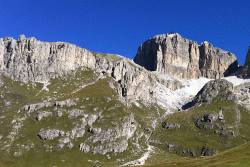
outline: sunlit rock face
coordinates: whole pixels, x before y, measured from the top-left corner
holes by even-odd
[[[219,48],[214,48],[213,45],[205,41],[199,47],[200,51],[199,68],[203,77],[214,79],[218,79],[222,77],[230,75],[238,69],[238,65],[237,58],[235,55],[230,52],[225,51]]]
[[[56,42],[52,43],[44,42],[40,41],[33,37],[27,38],[23,35],[21,35],[18,40],[16,40],[10,37],[2,38],[0,40],[0,68],[3,73],[13,79],[18,80],[25,82],[29,81],[42,82],[49,80],[50,77],[55,77],[70,73],[72,69],[73,70],[80,67],[87,67],[92,68],[95,64],[95,58],[90,51],[84,49],[72,44],[61,42]]]
[[[214,48],[212,45],[207,42],[203,42],[200,46],[194,41],[186,39],[182,37],[177,33],[175,34],[166,34],[158,35],[148,40],[141,45],[138,49],[138,51],[134,60],[136,63],[144,67],[148,70],[152,71],[156,71],[173,76],[181,78],[190,78],[195,79],[201,77],[205,77],[215,79],[228,75],[237,70],[238,65],[236,56],[229,52],[224,51],[218,48]]]

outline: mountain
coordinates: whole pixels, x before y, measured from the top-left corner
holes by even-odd
[[[165,34],[157,35],[143,43],[138,49],[138,51],[134,59],[135,63],[140,65],[151,71],[156,71],[173,76],[180,78],[185,78],[196,79],[202,77],[213,79],[218,79],[228,75],[237,70],[238,66],[237,59],[235,55],[230,52],[225,51],[219,48],[214,48],[213,45],[205,41],[199,45],[194,41],[186,39],[182,37],[177,33],[175,34]]]
[[[200,46],[195,42],[182,38],[178,33],[159,35],[145,42],[139,49],[134,61],[119,55],[93,52],[65,42],[55,42],[51,43],[39,41],[33,37],[27,38],[22,34],[17,41],[10,37],[0,38],[0,126],[0,166],[84,166],[107,166],[154,165],[168,161],[173,165],[176,159],[193,158],[225,155],[227,151],[250,141],[250,134],[248,128],[250,124],[250,96],[249,92],[250,80],[238,78],[234,76],[225,76],[237,72],[238,68],[236,56],[204,42]],[[242,71],[249,73],[245,70],[246,63]]]

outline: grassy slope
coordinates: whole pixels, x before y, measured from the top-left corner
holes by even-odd
[[[179,112],[168,116],[164,122],[180,124],[182,128],[176,129],[165,129],[161,127],[162,124],[159,125],[151,139],[159,141],[163,144],[150,143],[153,145],[161,149],[164,153],[160,155],[153,155],[147,162],[147,164],[154,164],[153,167],[158,163],[162,166],[175,166],[173,165],[182,166],[226,166],[230,165],[235,166],[249,165],[250,163],[248,159],[250,155],[248,149],[250,145],[249,143],[243,144],[250,141],[250,132],[249,128],[250,124],[249,117],[250,119],[250,112],[244,108],[240,106],[237,107],[241,114],[241,118],[239,126],[235,126],[237,122],[236,116],[235,103],[232,101],[221,101],[221,95],[213,99],[212,103],[208,105],[203,105],[188,111]],[[195,126],[196,121],[195,116],[202,116],[210,113],[219,114],[220,108],[224,109],[224,123],[219,120],[213,122],[214,125],[216,123],[231,131],[238,131],[239,134],[235,137],[230,134],[220,135],[221,129],[214,126],[213,130],[204,130]],[[210,157],[200,158],[203,147],[208,147],[213,150],[217,150],[222,153]],[[197,158],[188,158],[192,156],[186,151],[193,149]],[[169,148],[165,144],[174,144],[176,147],[168,152]],[[219,133],[214,133],[215,129],[219,131]],[[187,152],[182,153],[183,149]]]
[[[163,161],[156,162],[158,161],[150,162],[152,160],[149,160],[149,162],[147,166],[165,167],[170,166],[198,166],[213,167],[218,166],[223,167],[230,166],[235,167],[250,166],[250,160],[249,162],[250,152],[250,144],[249,142],[239,146],[220,153],[216,155],[208,157],[200,158],[197,159],[191,158],[178,157],[174,155],[168,157],[162,158],[160,159]],[[153,156],[152,159],[154,158]]]
[[[101,57],[111,61],[117,61],[121,59],[122,57],[118,55],[114,54],[101,53],[91,52],[94,56],[96,59],[101,58]]]
[[[116,155],[112,153],[108,153],[112,158],[108,160],[107,155],[102,155],[98,154],[94,155],[91,153],[85,153],[79,150],[79,145],[93,134],[87,132],[87,126],[84,137],[75,139],[72,141],[75,146],[71,149],[66,146],[62,149],[57,149],[58,139],[41,141],[37,136],[41,129],[58,129],[67,131],[75,127],[75,124],[80,123],[80,117],[69,119],[65,112],[73,109],[81,109],[82,105],[86,114],[97,114],[101,111],[106,121],[98,123],[94,123],[92,127],[102,127],[102,129],[114,127],[110,122],[112,120],[113,122],[122,123],[123,118],[131,114],[135,110],[134,114],[136,119],[142,115],[138,112],[145,112],[146,107],[143,109],[136,107],[129,108],[119,101],[117,93],[109,86],[109,82],[116,84],[112,78],[108,78],[97,81],[96,83],[88,86],[74,93],[71,92],[78,89],[83,85],[94,82],[93,81],[97,78],[93,71],[89,70],[87,71],[77,71],[75,76],[66,76],[51,80],[51,84],[47,86],[50,91],[42,90],[43,84],[37,84],[36,88],[35,86],[27,88],[27,85],[19,86],[21,82],[14,82],[4,77],[4,83],[10,87],[9,92],[14,95],[12,100],[9,96],[5,99],[12,102],[19,100],[18,105],[11,105],[7,107],[8,111],[3,113],[8,119],[1,124],[6,124],[9,129],[5,126],[1,126],[1,133],[4,137],[0,142],[4,146],[4,142],[9,140],[6,137],[9,133],[13,125],[11,122],[15,116],[23,117],[27,111],[22,111],[19,113],[15,113],[25,105],[45,101],[59,101],[69,99],[79,98],[80,100],[78,104],[68,107],[52,107],[42,108],[34,112],[24,121],[23,126],[19,131],[12,144],[8,149],[8,153],[6,153],[6,149],[0,152],[0,161],[3,166],[35,166],[52,166],[56,165],[61,166],[83,166],[92,166],[96,164],[104,166],[114,166],[122,164],[127,161],[133,160],[140,157],[143,153],[131,154],[131,150],[135,148],[131,139],[129,141],[129,148],[130,149]],[[37,111],[48,111],[54,114],[39,121],[35,119]],[[145,137],[142,137],[138,142],[142,147],[142,151],[147,148],[145,144]],[[61,109],[64,113],[61,118],[58,118],[54,115],[57,109]],[[32,144],[36,145],[28,151],[25,151],[24,146],[30,146]],[[14,156],[15,152],[21,152],[22,156]],[[111,99],[108,103],[104,97],[108,97]],[[6,95],[6,89],[3,89],[2,94]],[[147,113],[151,112],[148,108]],[[94,108],[98,108],[95,112]],[[115,161],[120,159],[122,161]],[[21,98],[18,96],[24,96]]]
[[[178,129],[166,129],[162,128],[160,124],[151,139],[154,140],[158,140],[162,143],[165,143],[177,145],[177,147],[172,151],[180,154],[184,150],[189,150],[194,149],[196,156],[200,156],[203,147],[208,147],[213,150],[217,150],[220,152],[242,144],[250,140],[250,132],[248,128],[250,124],[249,120],[250,116],[249,112],[245,108],[239,107],[241,114],[241,122],[239,128],[235,127],[236,122],[235,105],[233,101],[219,101],[217,97],[210,105],[203,105],[199,107],[192,110],[177,113],[167,116],[165,122],[172,123],[176,123],[182,126]],[[225,127],[229,130],[238,131],[239,129],[239,136],[233,137],[229,134],[224,135],[220,135],[221,129],[214,126],[213,130],[206,130],[200,129],[195,126],[196,119],[194,119],[194,115],[202,115],[212,113],[219,113],[220,108],[225,108],[224,117],[225,122],[224,123],[219,120],[215,121],[214,124],[217,123],[221,126]],[[184,156],[191,156],[187,153],[183,153]],[[219,131],[219,133],[214,133],[215,129]],[[164,145],[161,146],[165,147]]]
[[[5,96],[0,102],[1,109],[0,116],[6,116],[6,119],[0,119],[1,123],[0,129],[1,135],[6,136],[11,131],[13,118],[18,116],[22,117],[26,112],[15,113],[26,104],[30,104],[45,101],[56,101],[75,98],[80,98],[80,102],[75,106],[59,108],[64,111],[62,118],[56,118],[55,113],[55,107],[43,108],[39,111],[51,111],[54,115],[41,120],[40,122],[35,120],[36,110],[24,123],[24,125],[19,132],[20,136],[16,138],[9,149],[9,153],[0,150],[0,166],[62,166],[91,166],[95,165],[108,166],[115,166],[123,164],[127,161],[133,160],[138,158],[142,155],[142,151],[136,155],[130,152],[134,147],[130,138],[129,142],[129,149],[120,154],[115,155],[110,152],[111,160],[105,155],[86,153],[79,151],[79,144],[83,142],[92,135],[86,131],[84,137],[76,139],[73,142],[75,146],[71,150],[66,146],[62,149],[57,149],[58,139],[43,141],[36,136],[41,128],[53,128],[66,131],[72,129],[76,123],[80,123],[80,117],[69,119],[65,113],[66,110],[77,109],[83,106],[86,113],[91,114],[96,114],[100,111],[107,121],[93,124],[94,127],[112,127],[110,120],[121,123],[121,118],[129,115],[133,113],[142,130],[146,135],[150,134],[143,128],[148,128],[153,129],[151,123],[166,112],[154,104],[146,106],[139,102],[141,107],[134,105],[130,108],[127,107],[117,99],[118,95],[114,90],[109,87],[109,82],[115,82],[110,78],[103,79],[74,93],[71,92],[76,90],[87,84],[96,80],[97,76],[92,70],[83,71],[79,70],[72,76],[66,76],[51,80],[51,84],[48,87],[50,91],[42,90],[43,84],[28,85],[23,85],[19,82],[12,81],[8,78],[2,76],[2,80],[6,84],[0,88],[0,93]],[[230,139],[230,144],[228,144],[228,138],[222,137],[212,131],[207,131],[196,128],[193,116],[202,113],[218,112],[220,107],[225,107],[234,108],[235,104],[230,101],[222,101],[216,99],[211,105],[205,106],[204,105],[187,112],[176,113],[168,116],[166,122],[181,124],[181,129],[163,130],[160,122],[151,139],[155,139],[161,142],[176,143],[180,145],[179,150],[188,149],[195,149],[197,156],[200,152],[200,147],[206,146],[223,151],[249,141],[250,136],[249,127],[249,112],[243,108],[239,107],[242,117],[241,124],[239,129],[240,135],[234,139]],[[248,151],[249,147],[249,143],[211,157],[197,159],[189,158],[185,158],[169,152],[155,144],[159,149],[147,162],[148,165],[153,164],[162,164],[159,166],[172,166],[175,164],[179,166],[196,166],[210,164],[218,165],[238,163],[247,164]],[[228,109],[225,118],[225,125],[235,122],[233,109]],[[29,146],[33,142],[35,147],[26,152],[20,145]],[[146,150],[145,140],[147,138],[143,137],[138,141]],[[15,152],[22,152],[22,156],[18,157],[13,156]],[[11,105],[5,107],[5,101],[11,101]],[[0,142],[0,146],[9,139],[4,138]],[[108,97],[112,100],[108,103],[104,97]],[[53,147],[52,152],[50,152],[49,146]],[[233,159],[229,156],[241,157]],[[219,159],[226,159],[219,163]],[[95,111],[94,112],[94,108],[99,108]],[[114,108],[115,104],[119,106]],[[120,159],[124,161],[115,161]]]

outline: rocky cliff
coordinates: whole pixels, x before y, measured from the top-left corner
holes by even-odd
[[[159,77],[155,77],[155,74],[149,72],[144,68],[121,56],[117,55],[97,54],[94,57],[93,53],[85,49],[79,47],[75,45],[63,42],[57,42],[49,43],[40,41],[33,37],[27,38],[21,34],[18,40],[8,37],[0,39],[0,67],[1,73],[10,78],[17,81],[21,81],[27,83],[28,81],[46,83],[52,78],[57,78],[71,73],[78,68],[83,67],[91,68],[101,75],[105,77],[105,75],[112,77],[116,82],[117,80],[119,86],[115,88],[120,95],[122,101],[128,105],[137,100],[141,100],[146,103],[151,102],[155,102],[157,96],[153,90],[157,81],[160,83],[171,89],[177,89],[182,85],[177,80],[173,79],[169,80],[165,80]]]
[[[154,101],[154,98],[152,90],[155,85],[154,84],[155,79],[153,74],[149,73],[148,71],[141,67],[137,67],[131,61],[129,64],[128,60],[124,59],[125,58],[118,60],[120,61],[113,61],[107,60],[104,58],[100,58],[96,60],[96,64],[95,68],[97,72],[101,72],[107,75],[112,77],[119,83],[119,87],[116,88],[118,93],[121,95],[128,105],[132,102],[133,102],[140,99],[141,100],[146,102],[150,102]]]
[[[237,59],[235,55],[229,52],[224,51],[218,48],[214,48],[213,45],[207,42],[203,42],[200,46],[194,41],[186,39],[182,37],[177,33],[175,34],[166,34],[158,35],[148,40],[141,45],[138,49],[138,51],[134,59],[135,62],[140,65],[151,71],[156,71],[173,76],[181,78],[191,78],[195,79],[200,77],[204,77],[213,79],[217,79],[226,76],[230,74],[236,70],[238,66]]]
[[[25,82],[29,81],[42,82],[48,81],[50,77],[55,77],[70,73],[72,69],[73,70],[82,66],[92,68],[95,64],[95,58],[90,51],[84,49],[72,44],[61,42],[49,43],[40,41],[33,37],[29,38],[25,38],[25,36],[21,35],[18,40],[16,40],[10,37],[2,38],[0,40],[0,68],[2,73],[10,77],[15,80],[19,80]]]
[[[243,67],[238,75],[239,78],[249,78],[250,76],[250,46],[249,49],[247,53],[245,63]]]

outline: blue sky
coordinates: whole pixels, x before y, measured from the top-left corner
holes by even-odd
[[[25,0],[21,1],[5,0],[0,0],[0,37],[12,36],[16,39],[23,33],[28,37],[35,36],[38,40],[50,42],[61,41],[72,43],[92,51],[98,52],[119,54],[129,58],[134,58],[140,44],[158,34],[165,34],[171,31],[177,32],[185,38],[197,41],[199,45],[203,41],[211,42],[214,46],[233,53],[237,55],[239,64],[244,64],[246,54],[250,45],[250,0],[145,0],[111,0],[107,1],[95,0],[49,0]]]

